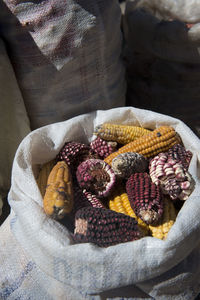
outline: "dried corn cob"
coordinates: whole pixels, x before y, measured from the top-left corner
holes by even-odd
[[[122,153],[129,152],[136,152],[148,158],[154,157],[156,155],[160,152],[168,151],[172,146],[176,144],[181,142],[180,138],[176,132],[173,127],[167,126],[161,126],[148,134],[136,139],[135,141],[131,142],[126,145],[122,147],[117,151],[111,154],[103,160],[106,162],[111,165],[113,159],[118,155]]]
[[[163,153],[161,152],[150,161],[149,166],[149,173],[152,180],[155,184],[160,186],[164,194],[168,194],[172,200],[180,199],[181,200],[186,200],[192,192],[194,188],[195,183],[192,177],[189,172],[184,169],[183,165],[170,157],[167,152]]]
[[[41,194],[43,198],[46,190],[46,189],[48,177],[53,167],[56,163],[56,161],[54,160],[52,160],[48,162],[43,165],[42,166],[39,172],[39,174],[36,181],[37,181],[38,186],[41,193]]]
[[[106,141],[102,139],[99,137],[98,137],[90,143],[90,145],[91,149],[99,155],[99,157],[103,159],[107,157],[107,156],[115,151],[116,151],[117,147],[117,143],[115,142],[110,141]]]
[[[46,191],[43,200],[44,212],[45,210],[46,214],[56,219],[62,219],[66,214],[70,213],[73,207],[73,192],[71,174],[68,165],[63,161],[61,161],[56,164],[51,171],[48,178]]]
[[[75,217],[75,221],[74,240],[81,243],[90,242],[95,244],[101,247],[106,247],[117,244],[137,240],[143,236],[138,227],[137,222],[135,219],[123,214],[112,211],[108,209],[90,207],[86,207],[81,209],[76,213]]]
[[[150,176],[146,173],[133,173],[129,178],[126,183],[126,189],[131,206],[135,213],[137,217],[141,218],[146,224],[153,224],[157,222],[161,217],[163,213],[163,195],[161,192],[160,187],[152,182]]]
[[[177,214],[174,206],[172,201],[166,197],[165,197],[163,202],[164,204],[164,210],[163,215],[158,224],[154,225],[149,225],[149,228],[152,236],[161,239],[166,239],[168,233],[174,223],[176,219]]]
[[[147,134],[151,131],[142,127],[137,126],[123,125],[108,123],[103,123],[95,128],[94,133],[96,135],[107,141],[114,141],[121,144],[126,144],[137,139],[137,138]]]
[[[78,167],[76,172],[76,176],[78,183],[81,188],[91,192],[99,197],[106,197],[114,186],[116,178],[114,172],[111,167],[102,160],[98,159],[89,159],[87,160],[82,162]]]
[[[131,174],[138,172],[145,172],[148,166],[148,160],[142,155],[138,153],[134,152],[128,152],[120,154],[119,155],[115,157],[112,161],[112,168],[116,175],[121,178],[127,179],[129,178]]]
[[[63,161],[62,160],[66,162],[68,166],[70,166],[71,171],[76,171],[77,166],[83,161],[89,158],[98,158],[98,155],[95,153],[93,151],[90,147],[91,146],[82,143],[76,142],[66,142],[60,151],[57,156],[57,160],[59,161]]]
[[[177,161],[177,162],[182,164],[184,169],[187,170],[188,170],[189,165],[192,157],[192,152],[188,150],[186,150],[184,146],[180,144],[177,144],[170,148],[168,152],[168,157],[172,158],[172,159]]]
[[[119,188],[109,196],[108,200],[109,204],[109,208],[114,211],[128,215],[131,217],[135,218],[137,220],[139,228],[141,229],[144,235],[148,235],[149,231],[149,228],[147,224],[145,223],[138,217],[136,215],[131,207],[128,197],[127,193],[126,193],[124,188]]]

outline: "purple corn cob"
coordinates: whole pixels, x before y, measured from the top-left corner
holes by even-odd
[[[192,152],[190,151],[185,149],[185,147],[180,144],[177,144],[170,148],[168,152],[168,157],[169,157],[174,160],[175,160],[179,163],[183,165],[184,170],[186,170],[187,172],[192,156]]]
[[[111,142],[103,140],[99,137],[98,137],[90,143],[90,145],[91,149],[98,154],[101,159],[103,159],[107,157],[109,155],[115,151],[116,151],[117,147],[117,143],[115,142],[109,141]]]
[[[132,173],[145,172],[148,166],[148,160],[142,155],[138,153],[134,152],[124,152],[126,153],[122,153],[115,157],[112,161],[112,168],[116,175],[122,178],[128,179]]]
[[[82,143],[76,142],[66,142],[60,151],[57,156],[57,160],[64,160],[73,171],[75,171],[78,165],[83,161],[89,158],[95,157],[93,158],[98,158],[97,153],[96,155],[90,147],[91,146]]]
[[[137,240],[143,236],[138,227],[137,221],[133,218],[124,214],[118,213],[108,209],[100,208],[89,207],[85,207],[76,212],[75,219],[74,241],[81,243],[91,242],[101,247],[106,247],[126,242]]]
[[[195,183],[192,177],[189,173],[183,166],[183,165],[170,157],[172,156],[167,153],[160,153],[152,159],[149,164],[149,173],[152,180],[155,184],[160,186],[163,193],[169,195],[172,200],[180,199],[181,200],[186,200],[194,189]]]
[[[97,195],[97,197],[105,197],[109,194],[115,183],[116,179],[115,174],[111,167],[106,163],[102,160],[98,159],[89,159],[87,160],[82,162],[78,167],[76,173],[76,177],[80,187],[83,189],[85,189],[93,194]]]
[[[126,183],[126,189],[130,204],[136,215],[143,220],[146,224],[153,224],[157,222],[161,217],[163,213],[163,195],[161,192],[160,187],[153,183],[149,175],[145,173],[135,173],[130,176]]]

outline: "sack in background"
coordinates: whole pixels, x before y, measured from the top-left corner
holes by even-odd
[[[22,98],[15,76],[14,72],[7,55],[5,46],[2,40],[0,40],[0,146],[0,211],[0,215],[1,215],[3,203],[3,198],[7,196],[8,191],[10,187],[11,173],[11,169],[16,149],[21,141],[30,131],[30,127],[29,122]]]
[[[32,129],[56,122],[63,121],[80,114],[89,112],[99,109],[107,109],[124,105],[126,87],[124,73],[124,68],[121,58],[122,37],[121,30],[121,12],[119,4],[116,0],[79,1],[75,0],[63,1],[27,1],[23,0],[17,1],[3,0],[0,4],[1,33],[6,43],[10,59],[13,65],[19,85],[30,120]]]
[[[199,111],[200,91],[200,17],[199,5],[198,1],[177,0],[179,1],[163,0],[159,1],[155,0],[127,0],[123,26],[126,47],[125,54],[124,52],[127,68],[128,93],[127,91],[128,104],[141,108],[145,108],[169,115],[180,119],[188,125],[200,136],[200,115]]]
[[[113,291],[113,296],[131,299],[142,299],[138,296],[138,290],[147,295],[146,300],[152,297],[157,300],[166,299],[194,299],[200,291],[200,231],[199,220],[200,208],[199,204],[200,190],[199,168],[200,158],[199,150],[200,141],[197,137],[184,123],[177,119],[150,111],[129,107],[121,107],[116,109],[98,111],[73,118],[67,121],[46,126],[33,131],[23,140],[18,149],[14,160],[12,176],[12,185],[9,194],[9,201],[12,211],[9,218],[13,245],[15,238],[19,246],[15,249],[22,249],[20,256],[15,253],[7,240],[2,241],[2,231],[9,233],[8,223],[1,229],[0,240],[5,246],[0,248],[0,258],[4,257],[1,263],[1,277],[0,282],[4,282],[4,286],[0,291],[0,295],[15,282],[19,282],[19,277],[24,279],[17,289],[10,293],[11,300],[13,295],[26,295],[25,300],[33,279],[35,290],[33,299],[40,299],[40,294],[45,295],[43,299],[48,299],[48,293],[47,286],[55,287],[55,291],[49,299],[59,299],[59,295],[66,291],[66,287],[70,287],[69,292],[64,299],[102,299],[100,295]],[[189,170],[196,183],[195,189],[183,206],[178,215],[175,223],[171,229],[165,241],[150,237],[146,237],[134,242],[120,244],[106,248],[100,248],[90,243],[80,244],[73,244],[70,233],[64,225],[46,216],[43,210],[42,198],[35,179],[37,176],[40,165],[54,158],[66,141],[74,140],[87,143],[92,139],[94,127],[105,121],[136,125],[153,129],[161,125],[172,125],[180,135],[186,148],[192,151],[193,155]],[[40,287],[40,279],[42,273],[46,284]],[[23,257],[23,250],[28,258],[24,259],[19,259],[13,264],[17,257]],[[27,271],[28,260],[31,261],[31,271]],[[31,286],[29,297],[33,291]],[[129,297],[126,295],[129,290]]]

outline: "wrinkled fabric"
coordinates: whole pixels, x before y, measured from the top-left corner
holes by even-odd
[[[123,292],[130,292],[126,299],[143,299],[144,295],[148,299],[194,299],[200,291],[200,233],[199,218],[200,208],[199,204],[200,190],[199,164],[200,160],[199,151],[200,141],[197,137],[184,123],[177,119],[150,111],[129,107],[122,107],[109,110],[101,110],[88,114],[81,115],[64,122],[49,125],[38,129],[29,134],[20,144],[15,157],[12,174],[12,185],[9,194],[9,203],[13,212],[9,218],[11,233],[26,254],[35,265],[50,278],[49,283],[57,282],[61,285],[69,286],[78,293],[84,295],[82,299],[86,296],[92,299],[92,295],[110,295],[111,289],[116,298],[121,296]],[[152,237],[145,237],[136,241],[120,244],[106,248],[100,248],[90,243],[74,244],[71,233],[66,224],[58,222],[46,216],[43,210],[42,198],[36,180],[40,165],[54,158],[66,141],[74,140],[85,143],[92,140],[94,127],[105,121],[116,122],[120,124],[135,125],[153,129],[161,125],[172,125],[181,137],[185,147],[190,150],[193,154],[189,170],[196,183],[194,191],[186,201],[178,214],[176,221],[168,234],[167,239],[163,241]],[[5,276],[11,272],[3,265]],[[20,287],[21,293],[25,292],[24,288]],[[72,299],[76,299],[75,293]]]
[[[126,86],[124,74],[124,67],[121,59],[122,37],[120,26],[121,12],[119,4],[116,0],[106,1],[79,1],[75,0],[63,1],[21,1],[6,0],[0,2],[0,32],[6,44],[10,60],[13,66],[31,124],[32,129],[56,122],[63,121],[77,115],[103,108],[107,109],[124,105]]]
[[[199,1],[184,1],[180,0],[176,1],[167,0],[163,1],[129,0],[126,3],[126,9],[124,19],[124,33],[126,48],[124,55],[126,60],[128,89],[127,95],[128,101],[128,105],[133,105],[142,108],[149,109],[175,117],[180,119],[188,125],[200,136],[200,115],[199,111],[200,91],[200,30],[199,7]]]
[[[22,97],[16,79],[13,69],[6,52],[6,48],[2,40],[0,38],[0,215],[1,215],[3,203],[3,199],[7,194],[10,187],[11,174],[11,170],[14,157],[16,151],[18,146],[21,141],[30,131],[30,126],[26,111],[24,105]]]

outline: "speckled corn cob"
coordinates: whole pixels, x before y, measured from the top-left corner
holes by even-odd
[[[117,151],[111,154],[103,160],[106,162],[111,165],[113,159],[118,155],[122,153],[129,152],[136,152],[140,154],[141,154],[147,158],[150,158],[155,156],[160,152],[168,151],[173,145],[181,142],[179,136],[173,128],[169,126],[161,126],[148,134],[136,139],[135,141],[129,143],[122,147]]]
[[[131,174],[139,172],[144,172],[147,170],[148,166],[148,160],[142,155],[138,153],[134,152],[127,152],[125,153],[119,154],[119,155],[115,157],[112,161],[112,168],[116,175],[121,178],[127,179],[129,178]]]
[[[162,217],[158,223],[159,224],[153,225],[149,225],[150,232],[152,236],[163,240],[166,239],[167,236],[169,231],[174,223],[176,219],[177,214],[174,206],[172,201],[169,199],[165,197],[163,202],[164,204],[164,211]]]
[[[52,160],[48,162],[43,165],[42,166],[39,172],[39,174],[36,181],[37,181],[38,186],[41,193],[41,194],[43,198],[46,190],[46,189],[48,177],[53,167],[56,163],[56,161],[54,160]]]
[[[89,191],[93,194],[97,195],[97,197],[106,197],[114,186],[116,179],[115,173],[114,172],[110,166],[102,160],[98,159],[88,159],[80,164],[77,169],[76,173],[76,177],[80,187]]]
[[[57,219],[61,219],[67,214],[71,212],[73,207],[73,194],[72,179],[70,171],[68,165],[64,161],[60,161],[54,166],[50,173],[48,178],[46,190],[43,200],[43,205],[45,213],[53,218]]]
[[[115,212],[108,209],[89,207],[80,209],[75,216],[75,220],[74,241],[81,243],[90,242],[95,244],[101,247],[106,247],[126,242],[137,240],[143,236],[138,227],[137,222],[135,219],[120,213]]]
[[[151,132],[150,130],[137,126],[123,125],[108,123],[103,123],[95,128],[94,133],[96,135],[100,137],[105,140],[112,141],[114,141],[121,144],[126,144],[138,138]]]
[[[183,165],[168,156],[168,153],[160,153],[152,159],[149,164],[149,173],[152,180],[155,184],[160,186],[164,194],[168,194],[172,200],[178,199],[182,200],[186,200],[192,192],[194,188],[195,183],[192,177],[189,172],[184,169]]]
[[[135,173],[130,176],[126,183],[126,189],[131,206],[135,213],[137,217],[141,218],[145,223],[149,224],[153,224],[157,222],[161,217],[163,213],[163,195],[161,192],[160,187],[152,182],[150,176],[146,173]]]
[[[192,157],[192,152],[188,150],[184,149],[186,148],[180,144],[176,144],[176,145],[169,149],[168,154],[169,157],[175,160],[179,163],[182,164],[184,169],[187,170],[188,170],[189,165]]]
[[[82,143],[76,142],[66,142],[60,151],[57,156],[57,160],[59,161],[63,161],[62,160],[66,162],[68,166],[70,166],[71,171],[75,171],[78,165],[83,161],[89,158],[95,157],[93,158],[98,158],[97,154],[94,154],[93,150],[89,147],[91,146]]]
[[[117,147],[117,143],[115,142],[110,141],[106,141],[102,139],[99,137],[98,137],[90,143],[90,146],[92,150],[98,154],[100,158],[104,159],[105,158],[109,155],[115,151],[116,151]]]
[[[138,218],[131,207],[127,194],[123,188],[117,188],[108,198],[109,208],[114,211],[128,215],[131,217],[135,218],[137,220],[139,228],[141,229],[144,235],[148,235],[149,231],[149,228],[147,224],[143,222],[140,218]]]

